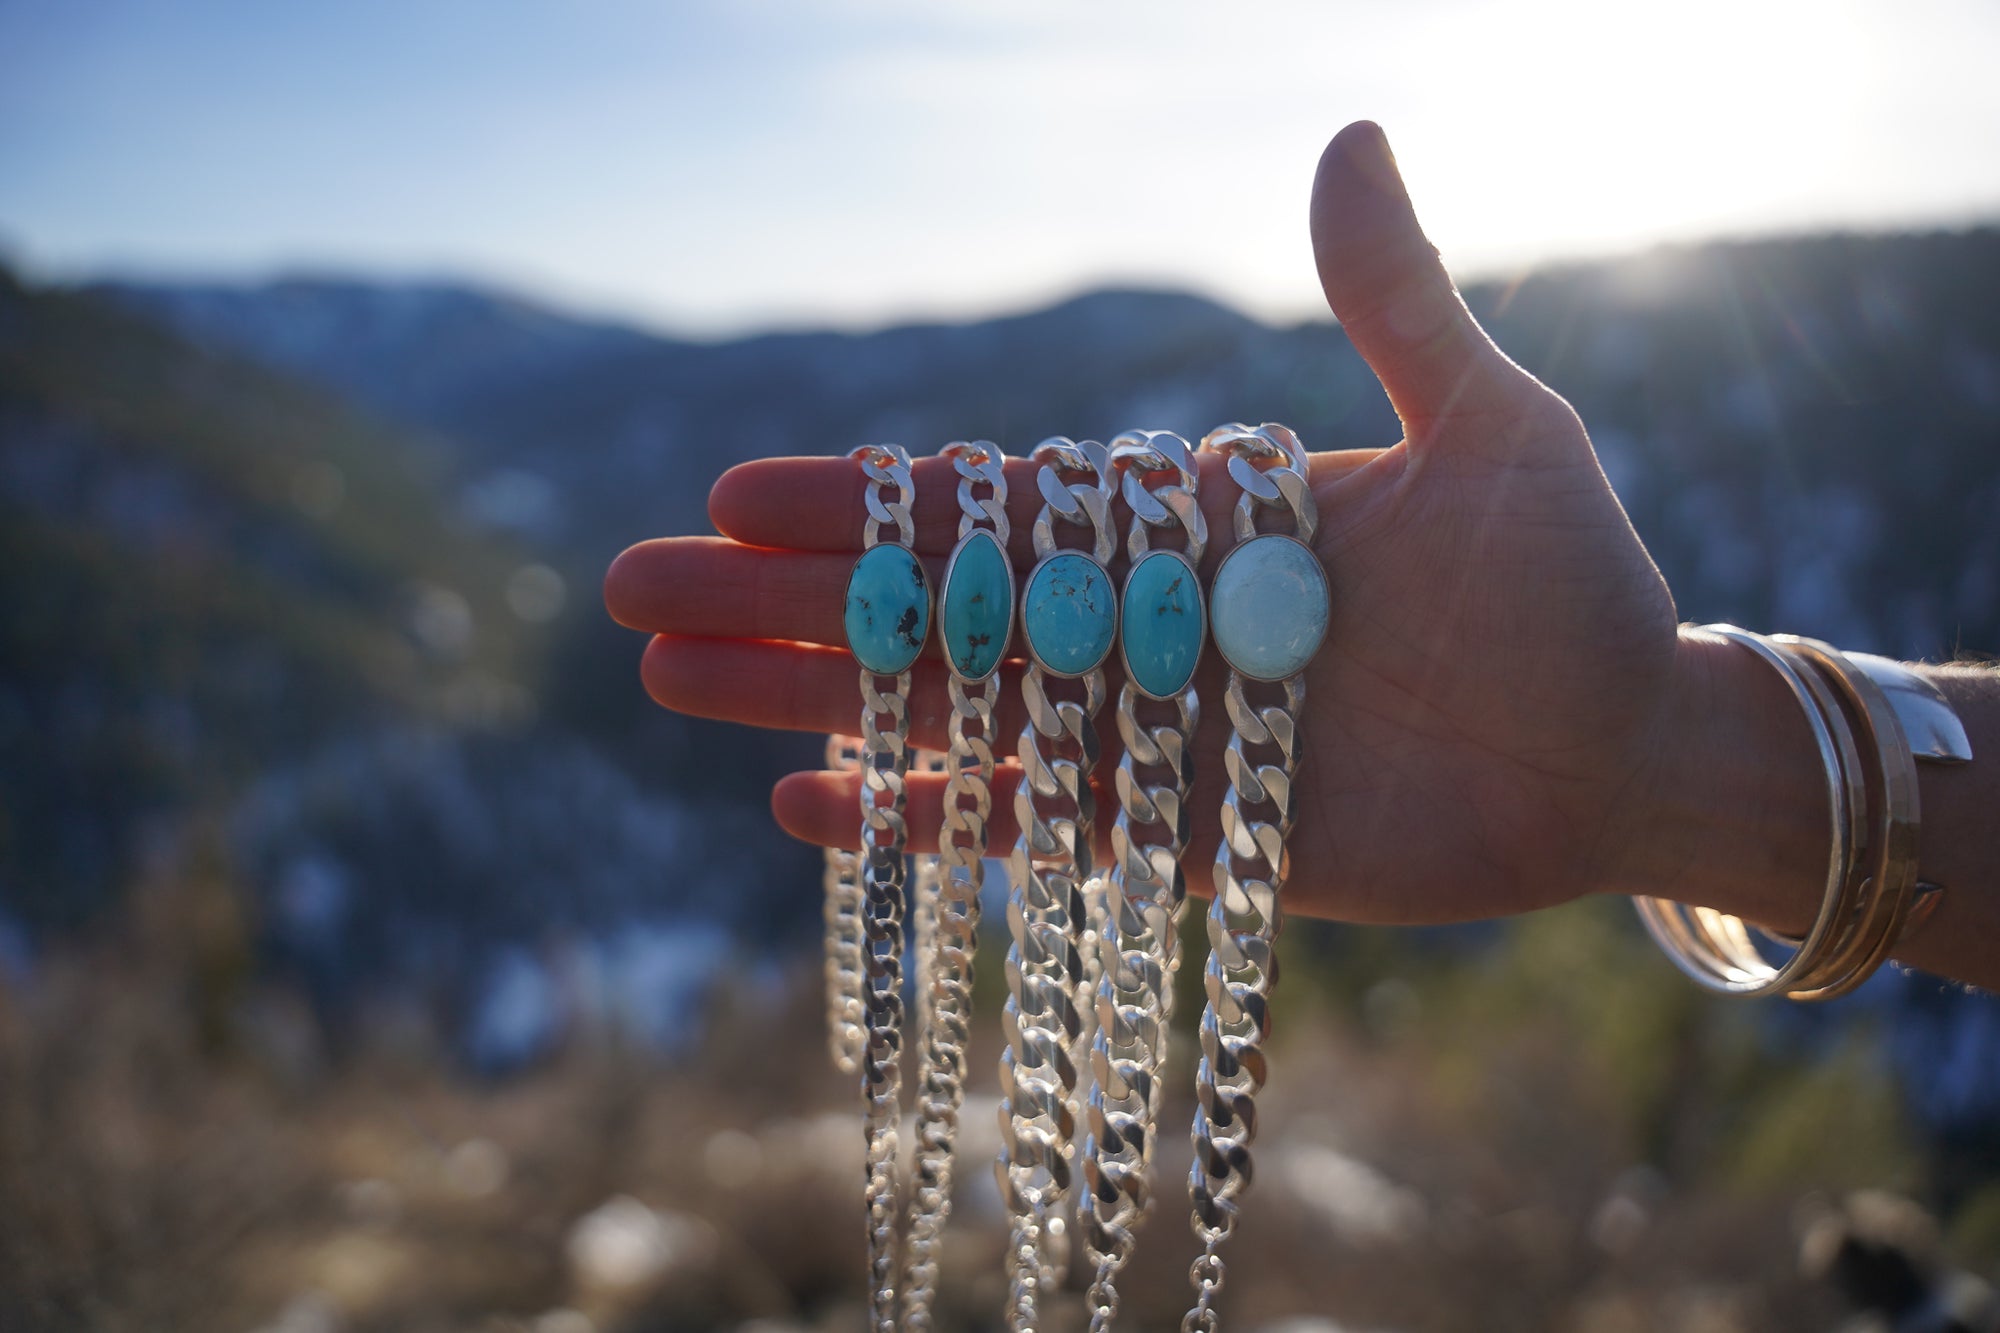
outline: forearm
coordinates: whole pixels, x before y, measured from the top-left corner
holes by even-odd
[[[1672,698],[1663,713],[1648,770],[1635,777],[1627,815],[1610,835],[1599,882],[1609,889],[1713,907],[1790,934],[1804,931],[1818,910],[1827,882],[1831,827],[1825,776],[1806,718],[1775,671],[1738,645],[1682,635]],[[1920,880],[1946,886],[1935,913],[1904,937],[1895,955],[1904,963],[1975,985],[2000,988],[2000,673],[1975,667],[1923,667],[1964,721],[1976,758],[1970,765],[1919,764]]]
[[[1896,956],[1906,964],[1985,987],[2000,989],[2000,672],[1988,668],[1926,667],[1922,672],[1938,686],[1965,724],[1975,760],[1963,765],[1918,764],[1922,824],[1920,879],[1947,887],[1934,915],[1905,937]]]

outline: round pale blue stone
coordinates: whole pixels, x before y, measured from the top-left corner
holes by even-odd
[[[908,549],[898,544],[882,544],[865,551],[853,566],[847,587],[844,611],[844,627],[851,651],[863,668],[881,675],[895,675],[909,668],[921,652],[928,630],[931,611],[929,582],[922,565]]]
[[[944,574],[939,616],[942,639],[952,670],[963,679],[975,681],[985,678],[999,666],[1010,638],[1013,612],[1013,576],[1005,553],[990,530],[976,529],[959,546]]]
[[[1127,675],[1140,690],[1155,698],[1171,698],[1187,686],[1194,674],[1204,638],[1204,613],[1198,577],[1180,554],[1163,550],[1146,553],[1131,567],[1126,580],[1120,616],[1120,639]]]
[[[1212,635],[1219,651],[1234,670],[1256,680],[1277,681],[1297,673],[1309,663],[1326,635],[1329,617],[1329,593],[1325,572],[1316,556],[1297,540],[1278,534],[1264,534],[1235,548],[1217,571],[1210,591]]]
[[[1090,556],[1077,552],[1059,552],[1045,559],[1031,576],[1022,601],[1022,626],[1031,651],[1045,669],[1059,676],[1081,676],[1103,663],[1116,637],[1117,612],[1116,595],[1106,571]]]

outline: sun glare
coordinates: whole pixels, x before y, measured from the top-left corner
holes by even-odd
[[[388,56],[311,10],[230,37],[332,52],[285,75],[177,24],[94,30],[71,51],[72,78],[54,50],[14,83],[0,48],[0,108],[36,137],[0,137],[0,227],[33,263],[57,270],[319,267],[484,274],[567,301],[714,333],[782,322],[856,324],[1023,308],[1084,287],[1121,282],[1192,288],[1280,318],[1318,310],[1304,219],[1314,160],[1334,130],[1364,116],[1387,128],[1430,234],[1462,275],[1719,234],[1965,221],[2000,213],[2000,90],[1983,66],[2000,33],[2000,10],[1982,0],[1682,0],[1669,6],[1589,0],[1412,0],[1338,5],[1292,0],[1224,9],[1196,0],[1109,0],[1088,6],[827,0],[606,13],[587,26],[538,17],[485,31],[479,60],[462,59],[462,33],[447,21],[414,18]],[[113,85],[157,115],[117,118],[81,89]]]
[[[1624,248],[1668,237],[1760,226],[1821,202],[1829,180],[1865,170],[1871,72],[1868,28],[1849,6],[1761,6],[1696,0],[1671,7],[1564,4],[1527,29],[1488,9],[1466,14],[1437,74],[1442,97],[1423,100],[1402,136],[1427,216],[1441,237],[1489,260]]]

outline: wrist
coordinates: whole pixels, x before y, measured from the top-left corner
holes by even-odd
[[[1594,882],[1599,891],[1641,894],[1715,908],[1779,931],[1802,932],[1814,919],[1825,885],[1832,835],[1824,772],[1810,725],[1777,672],[1738,645],[1684,628],[1679,634],[1667,694],[1606,837]]]

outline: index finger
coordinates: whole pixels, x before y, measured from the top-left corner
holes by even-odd
[[[709,496],[709,515],[718,533],[748,545],[806,551],[850,552],[859,550],[865,515],[866,480],[856,462],[840,457],[789,457],[753,460],[731,468],[719,478]],[[915,548],[920,555],[947,556],[957,542],[960,509],[956,496],[958,478],[950,460],[929,455],[913,460]],[[1033,563],[1029,528],[1042,502],[1034,481],[1038,465],[1028,458],[1008,458],[1004,472],[1009,490],[1007,510],[1012,527],[1010,552],[1018,564]],[[1223,523],[1237,495],[1220,456],[1199,455],[1201,505],[1212,529]],[[1316,486],[1362,467],[1383,451],[1360,449],[1310,454],[1310,481]]]

